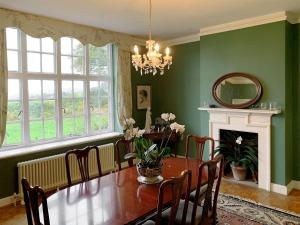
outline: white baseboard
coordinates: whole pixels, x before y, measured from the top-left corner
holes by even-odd
[[[287,195],[294,189],[300,190],[300,181],[293,180],[289,182],[286,186],[284,185],[282,185],[271,183],[271,191],[274,192],[285,195]]]

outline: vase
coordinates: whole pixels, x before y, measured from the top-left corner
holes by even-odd
[[[247,170],[247,168],[239,166],[231,166],[232,171],[234,179],[240,181],[242,181],[246,180]]]
[[[163,163],[160,163],[158,167],[152,168],[142,166],[142,164],[141,163],[137,163],[136,168],[137,166],[137,171],[139,176],[137,178],[140,183],[149,184],[153,184],[161,182],[163,179],[164,178],[160,175],[162,174]]]

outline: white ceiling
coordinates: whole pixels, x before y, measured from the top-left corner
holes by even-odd
[[[153,36],[157,39],[170,39],[198,33],[201,28],[263,15],[281,11],[288,11],[293,13],[300,14],[300,0],[152,0],[153,10]],[[0,0],[0,7],[13,9],[60,19],[73,22],[126,33],[139,36],[146,36],[148,32],[148,0],[49,0]]]

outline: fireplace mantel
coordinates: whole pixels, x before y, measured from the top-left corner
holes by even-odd
[[[249,109],[240,109],[218,108],[210,108],[200,107],[199,110],[203,111],[207,111],[209,114],[209,119],[208,123],[209,127],[209,136],[216,140],[220,140],[220,130],[222,129],[238,131],[247,132],[258,133],[258,158],[259,162],[258,167],[258,187],[266,190],[271,192],[271,122],[272,124],[271,116],[281,113],[281,110],[271,110]],[[219,144],[217,141],[216,146]]]

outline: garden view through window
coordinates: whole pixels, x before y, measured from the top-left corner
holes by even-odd
[[[97,47],[90,44],[84,45],[74,38],[70,37],[63,37],[56,41],[48,37],[44,38],[38,38],[32,37],[15,28],[6,28],[8,75],[8,106],[5,142],[4,147],[33,145],[38,143],[56,141],[62,139],[93,135],[112,131],[112,74],[111,45]]]

